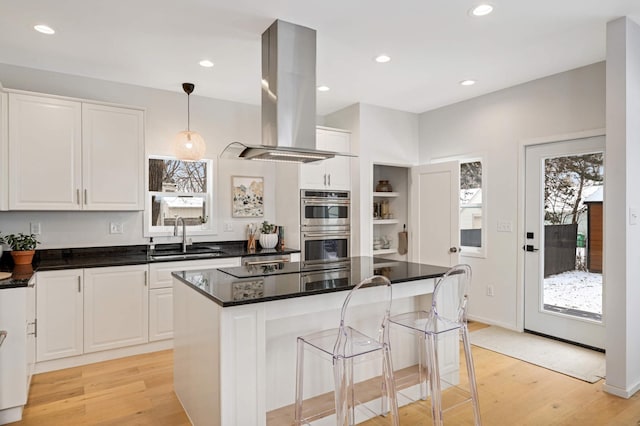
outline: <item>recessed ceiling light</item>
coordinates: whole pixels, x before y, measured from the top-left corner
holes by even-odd
[[[391,59],[388,55],[382,54],[375,57],[375,61],[379,63],[386,63],[390,61]]]
[[[493,11],[493,6],[489,4],[481,4],[476,6],[470,10],[470,14],[474,16],[485,16],[489,14]]]
[[[318,86],[317,89],[318,91],[322,92],[326,92],[330,90],[331,89],[327,86],[323,85],[322,86]]]
[[[459,84],[463,86],[470,86],[476,84],[476,80],[467,79],[465,80],[461,80]]]
[[[214,64],[212,61],[204,59],[206,60],[200,60],[199,64],[203,67],[209,68],[214,66]]]
[[[50,35],[55,34],[55,30],[48,26],[43,24],[39,24],[34,26],[34,29],[39,32],[45,34]]]

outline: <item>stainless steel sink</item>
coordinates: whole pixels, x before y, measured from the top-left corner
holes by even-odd
[[[182,252],[181,250],[164,250],[162,249],[153,251],[148,257],[152,260],[173,260],[196,259],[217,257],[226,254],[217,247],[205,246],[188,246],[186,252]]]

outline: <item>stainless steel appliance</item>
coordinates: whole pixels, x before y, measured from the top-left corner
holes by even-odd
[[[351,212],[349,191],[301,190],[301,261],[307,263],[321,263],[346,261],[350,256],[350,222]]]
[[[350,195],[349,191],[337,191],[305,190],[301,190],[301,226],[303,230],[338,228],[338,227],[349,230],[350,224]]]

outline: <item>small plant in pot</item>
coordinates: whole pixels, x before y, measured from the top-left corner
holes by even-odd
[[[277,226],[268,222],[269,221],[264,221],[261,225],[261,234],[259,238],[259,241],[262,248],[268,248],[266,249],[274,248],[277,244],[278,241]]]
[[[11,247],[11,254],[16,265],[22,265],[31,264],[34,256],[36,247],[39,242],[36,238],[34,234],[27,235],[27,234],[20,233],[18,234],[12,234],[2,237],[1,241],[7,244]]]

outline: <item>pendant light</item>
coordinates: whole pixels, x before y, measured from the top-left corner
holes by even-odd
[[[175,140],[175,154],[177,158],[181,160],[196,161],[201,159],[205,153],[206,147],[205,143],[202,137],[199,133],[190,130],[190,106],[189,95],[193,92],[195,85],[191,83],[183,83],[182,86],[185,93],[187,94],[188,112],[187,116],[188,120],[187,130],[178,133]]]

